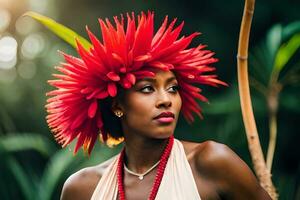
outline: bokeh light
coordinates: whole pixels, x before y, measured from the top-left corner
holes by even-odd
[[[7,27],[8,27],[11,20],[11,16],[9,12],[7,10],[0,8],[0,33],[5,31]]]
[[[17,76],[16,69],[14,66],[13,68],[7,69],[6,70],[0,69],[0,83],[13,83]]]
[[[35,29],[36,25],[36,24],[33,19],[32,19],[28,17],[24,17],[20,16],[16,21],[15,26],[17,33],[21,34],[22,35],[27,35]]]
[[[16,39],[10,36],[5,36],[0,39],[0,69],[10,69],[14,67],[16,63],[17,57],[17,43]]]
[[[36,64],[34,62],[30,61],[24,61],[17,66],[17,71],[19,76],[25,79],[31,79],[35,76],[36,72]]]
[[[21,53],[23,57],[29,59],[33,59],[37,57],[37,56],[41,54],[45,47],[45,41],[44,36],[40,33],[35,33],[27,36],[24,40],[21,46]]]
[[[45,12],[47,8],[48,2],[47,0],[29,0],[29,7],[31,11],[35,11],[40,13],[44,13]]]

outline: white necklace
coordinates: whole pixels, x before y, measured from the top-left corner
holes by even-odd
[[[160,162],[160,160],[156,163],[150,168],[145,172],[141,174],[137,173],[136,173],[132,171],[126,167],[125,163],[124,162],[124,167],[125,171],[126,171],[130,174],[138,177],[140,179],[138,180],[143,180],[144,176],[146,175],[154,169]]]

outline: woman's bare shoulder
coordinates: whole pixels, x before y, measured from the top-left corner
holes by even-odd
[[[255,176],[247,165],[235,152],[230,149],[227,145],[213,141],[206,141],[201,143],[187,142],[182,142],[186,152],[188,159],[192,159],[194,164],[197,171],[203,175],[208,179],[213,182],[217,183],[219,190],[227,194],[230,199],[270,199],[266,192],[262,189],[257,180]]]
[[[221,163],[228,160],[228,158],[233,157],[238,157],[227,145],[210,140],[207,141],[198,143],[196,142],[185,141],[181,141],[185,150],[188,159],[193,161],[199,170],[217,170]]]
[[[183,141],[182,143],[185,149],[188,159],[194,163],[197,171],[202,174],[205,174],[207,178],[221,182],[228,181],[227,179],[234,177],[241,178],[243,172],[247,172],[248,176],[254,177],[251,171],[245,162],[234,152],[226,145],[221,143],[210,140],[203,142],[199,143]]]
[[[98,165],[90,167],[84,168],[71,175],[65,182],[62,191],[61,196],[61,200],[67,200],[71,199],[74,200],[81,199],[79,200],[91,199],[91,197],[106,168],[110,165],[114,158],[112,158]]]

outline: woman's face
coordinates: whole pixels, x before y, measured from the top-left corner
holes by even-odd
[[[178,90],[178,83],[174,74],[170,71],[157,71],[155,77],[150,77],[139,80],[133,87],[125,91],[124,97],[122,103],[120,103],[119,107],[124,114],[121,119],[123,131],[126,138],[126,134],[138,134],[145,137],[161,139],[166,138],[172,135],[176,126],[182,102]]]

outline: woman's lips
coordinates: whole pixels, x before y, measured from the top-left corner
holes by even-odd
[[[160,123],[170,123],[174,121],[175,117],[175,115],[171,112],[163,112],[161,113],[154,118],[154,120],[155,120]]]
[[[162,117],[154,119],[161,123],[170,123],[174,121],[174,118],[172,117]]]

